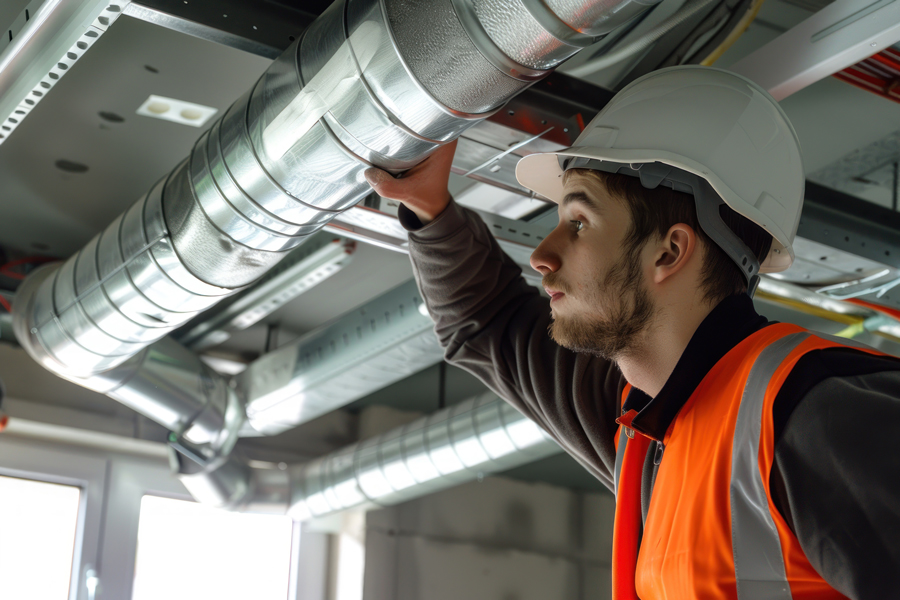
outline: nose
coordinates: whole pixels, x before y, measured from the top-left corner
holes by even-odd
[[[530,264],[533,269],[537,271],[543,276],[556,272],[561,266],[560,252],[558,236],[558,232],[559,228],[555,228],[549,235],[545,237],[533,252],[530,258]]]

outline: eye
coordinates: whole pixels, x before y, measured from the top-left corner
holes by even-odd
[[[569,220],[572,225],[573,229],[577,232],[582,230],[584,225],[582,221],[578,220]]]

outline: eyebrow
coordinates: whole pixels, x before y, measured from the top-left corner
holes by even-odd
[[[581,191],[577,191],[566,194],[562,201],[561,205],[564,206],[576,202],[584,204],[586,207],[594,212],[598,213],[600,212],[600,208],[599,204],[585,193]]]

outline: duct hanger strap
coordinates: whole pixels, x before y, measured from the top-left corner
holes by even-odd
[[[738,267],[748,285],[748,294],[753,296],[759,283],[760,262],[753,252],[725,223],[721,218],[720,207],[726,204],[706,180],[694,174],[660,162],[633,164],[625,164],[580,157],[571,157],[559,156],[561,166],[564,171],[575,168],[585,168],[613,174],[620,174],[639,178],[643,187],[647,189],[654,189],[662,185],[675,191],[689,194],[694,197],[698,220],[702,229],[729,257]]]
[[[548,75],[552,70],[538,70],[520,64],[506,55],[490,36],[478,18],[471,0],[451,0],[452,5],[462,27],[472,42],[481,53],[493,66],[506,75],[520,81],[533,82],[541,79]]]

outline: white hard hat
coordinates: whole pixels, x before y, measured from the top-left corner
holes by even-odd
[[[607,162],[624,167],[620,172],[638,175],[643,164],[660,163],[702,178],[730,208],[772,233],[773,247],[760,265],[759,272],[777,272],[787,269],[795,259],[792,247],[801,212],[805,181],[797,135],[783,110],[768,93],[750,80],[729,71],[698,66],[678,66],[652,72],[632,82],[617,94],[580,134],[573,147],[560,152],[528,155],[520,160],[516,169],[517,180],[524,186],[556,202],[562,201],[564,165],[591,164],[590,169]],[[721,246],[725,246],[700,218],[701,228]],[[728,253],[739,264],[741,257]],[[618,172],[614,169],[599,167],[605,171]]]

